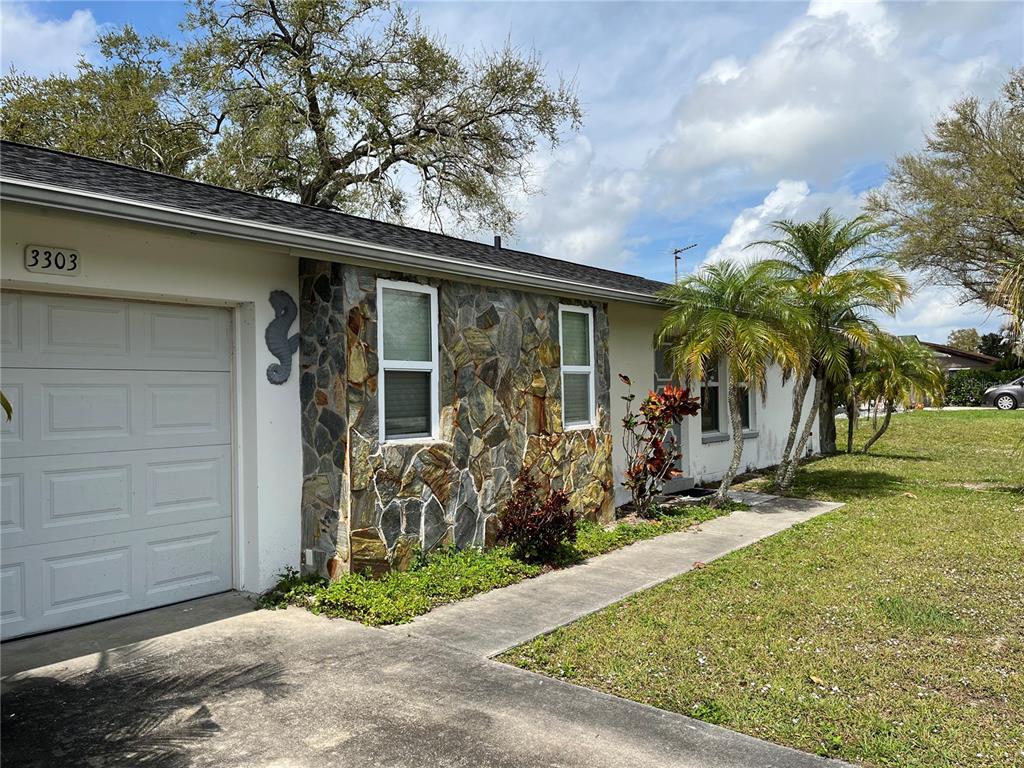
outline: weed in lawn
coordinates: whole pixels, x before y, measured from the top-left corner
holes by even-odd
[[[877,608],[886,619],[896,626],[913,631],[922,632],[953,631],[960,628],[963,623],[949,610],[928,601],[896,596],[884,596],[877,599],[876,604]]]
[[[712,699],[707,701],[698,702],[693,705],[690,712],[691,716],[702,721],[714,724],[719,724],[727,720],[723,707],[716,700]]]

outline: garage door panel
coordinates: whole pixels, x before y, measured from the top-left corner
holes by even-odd
[[[144,303],[82,297],[23,294],[6,294],[2,297],[1,332],[5,367],[170,370],[229,370],[231,355],[231,329],[229,312],[216,308]]]
[[[138,341],[138,345],[155,364],[162,359],[175,366],[181,366],[182,357],[194,364],[203,363],[202,367],[217,366],[226,368],[229,357],[229,341],[226,315],[223,311],[192,307],[172,307],[160,305],[149,307],[135,307],[132,311],[144,316],[138,327],[146,336]]]
[[[25,571],[25,564],[21,562],[4,563],[0,570],[0,626],[11,627],[25,622],[27,615],[27,601]]]
[[[130,463],[112,466],[76,468],[46,471],[42,472],[42,528],[51,530],[50,536],[69,537],[82,526],[93,532],[98,524],[111,523],[113,527],[129,520],[132,514],[132,468]]]
[[[126,438],[131,436],[131,386],[127,384],[102,383],[90,384],[73,384],[39,383],[39,399],[42,405],[40,432],[40,440],[55,443],[93,439],[108,440],[112,438]],[[45,374],[49,378],[54,377],[55,372]]]
[[[4,548],[39,544],[55,540],[74,539],[221,518],[231,518],[231,446],[207,446],[198,448],[161,449],[97,454],[87,453],[48,457],[44,464],[35,458],[5,459],[0,486],[4,502],[2,526]]]
[[[42,558],[43,615],[86,611],[115,603],[130,604],[132,596],[132,552],[130,546],[110,547],[108,542],[103,542],[100,549],[90,549],[78,551],[81,541],[67,543],[77,545],[69,554],[57,555]],[[90,539],[91,543],[100,544],[98,539]],[[124,608],[113,608],[117,612],[123,612]]]
[[[170,519],[179,522],[185,519],[207,519],[230,515],[230,450],[225,447],[218,450],[212,449],[199,458],[194,450],[182,454],[188,458],[171,459],[165,453],[160,459],[146,464],[146,513],[153,524],[161,524],[162,520]]]
[[[4,450],[5,455],[23,441],[24,405],[23,389],[22,385],[12,381],[5,375],[0,375],[0,387],[11,405],[12,413],[10,420],[0,419],[0,445]]]
[[[36,341],[40,352],[44,355],[65,361],[71,356],[90,358],[116,356],[124,359],[130,354],[128,304],[120,302],[66,297],[48,297],[44,302],[26,302],[26,310],[38,312],[39,327]],[[25,330],[30,330],[31,326],[26,323]]]
[[[146,420],[145,429],[147,437],[164,436],[173,440],[176,435],[205,436],[215,441],[222,441],[228,437],[228,374],[190,374],[186,375],[176,374],[157,384],[148,382],[145,386],[147,402],[144,412]]]
[[[92,621],[230,589],[231,558],[227,555],[231,527],[229,517],[179,525],[14,548],[4,551],[5,562],[0,572],[3,606],[0,616],[0,628],[4,638]]]
[[[15,472],[0,475],[0,536],[5,537],[23,532],[25,528],[24,474]]]
[[[4,457],[21,457],[104,451],[138,450],[157,447],[174,447],[228,444],[231,438],[230,374],[226,372],[170,372],[160,371],[21,369],[5,369],[2,380],[5,394],[10,388],[17,400],[16,416],[1,437]]]
[[[3,293],[0,297],[0,348],[5,356],[19,352],[22,348],[21,337],[21,310],[22,298],[21,294]]]
[[[187,589],[199,588],[203,585],[215,585],[223,581],[222,565],[223,537],[219,530],[206,530],[199,533],[147,541],[147,571],[146,594],[152,596]]]

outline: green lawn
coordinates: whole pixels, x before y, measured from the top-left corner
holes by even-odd
[[[843,455],[815,462],[803,469],[793,495],[847,502],[845,507],[728,556],[503,655],[505,661],[609,693],[689,715],[798,749],[874,766],[1024,766],[1024,494],[1024,459],[1013,451],[1024,449],[1024,412],[917,412],[897,416],[872,455]]]

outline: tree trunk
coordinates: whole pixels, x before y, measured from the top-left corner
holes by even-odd
[[[863,447],[862,452],[866,454],[872,446],[886,431],[889,427],[895,404],[893,400],[887,400],[886,405],[884,418],[881,425]]]
[[[824,393],[824,379],[823,374],[815,375],[815,392],[812,405],[799,440],[780,487],[783,491],[788,490],[794,478],[799,464],[802,458],[808,442],[814,429],[815,421],[821,409]]]
[[[717,504],[724,503],[728,498],[728,491],[731,484],[738,471],[742,459],[743,443],[742,416],[740,410],[740,389],[734,378],[730,375],[728,385],[728,397],[730,424],[733,448],[731,461],[712,503]]]
[[[799,376],[794,385],[791,422],[787,441],[775,474],[774,486],[781,487],[784,480],[799,431],[803,407],[812,375],[810,369],[805,373]]]
[[[859,416],[856,399],[851,390],[846,406],[847,420],[847,436],[846,453],[849,454],[853,452],[854,431],[856,426],[856,420]]]
[[[819,450],[822,455],[832,455],[838,453],[837,444],[837,436],[835,422],[836,396],[836,386],[829,378],[822,381],[824,385],[823,397],[819,411]]]

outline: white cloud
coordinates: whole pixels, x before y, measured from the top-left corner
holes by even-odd
[[[771,227],[772,222],[784,219],[805,220],[816,218],[825,208],[830,208],[838,215],[846,217],[856,215],[861,207],[862,197],[844,189],[833,192],[811,192],[808,182],[782,179],[759,205],[745,209],[738,214],[720,242],[707,253],[704,263],[726,260],[745,260],[764,256],[764,250],[760,248],[746,249],[747,244],[757,240],[771,239],[778,236]]]
[[[808,17],[827,19],[841,16],[871,43],[876,52],[883,56],[886,49],[897,35],[897,27],[892,22],[884,6],[877,0],[811,0],[806,12]]]
[[[917,334],[922,340],[940,343],[945,343],[951,330],[965,328],[977,328],[980,333],[997,332],[1006,319],[1002,312],[994,311],[976,302],[960,304],[954,290],[946,287],[930,285],[919,279],[915,294],[895,318],[885,318],[880,320],[881,325],[895,334]]]
[[[714,61],[707,70],[698,77],[698,83],[702,84],[713,83],[723,84],[736,79],[743,74],[744,68],[735,57],[731,56]]]
[[[817,186],[833,184],[856,165],[887,160],[895,153],[919,147],[924,129],[953,101],[967,92],[985,95],[994,92],[1007,69],[993,54],[954,57],[936,54],[936,40],[914,36],[904,39],[899,13],[877,3],[846,3],[813,1],[805,15],[795,20],[744,61],[733,57],[716,61],[697,81],[696,86],[679,101],[671,134],[651,155],[650,173],[659,178],[669,200],[704,204],[747,190],[763,189],[781,178],[806,178]]]
[[[643,204],[643,183],[639,174],[631,171],[611,171],[598,165],[593,147],[586,136],[581,135],[559,147],[552,157],[538,167],[534,181],[543,190],[543,194],[523,200],[524,213],[516,228],[519,234],[517,245],[549,256],[614,269],[622,269],[633,254],[624,244],[625,229]]]
[[[68,19],[60,20],[40,19],[31,9],[21,4],[1,3],[0,8],[0,66],[5,74],[13,66],[20,72],[31,75],[42,76],[60,72],[73,73],[79,58],[88,54],[93,46],[100,26],[88,9],[75,10]]]

